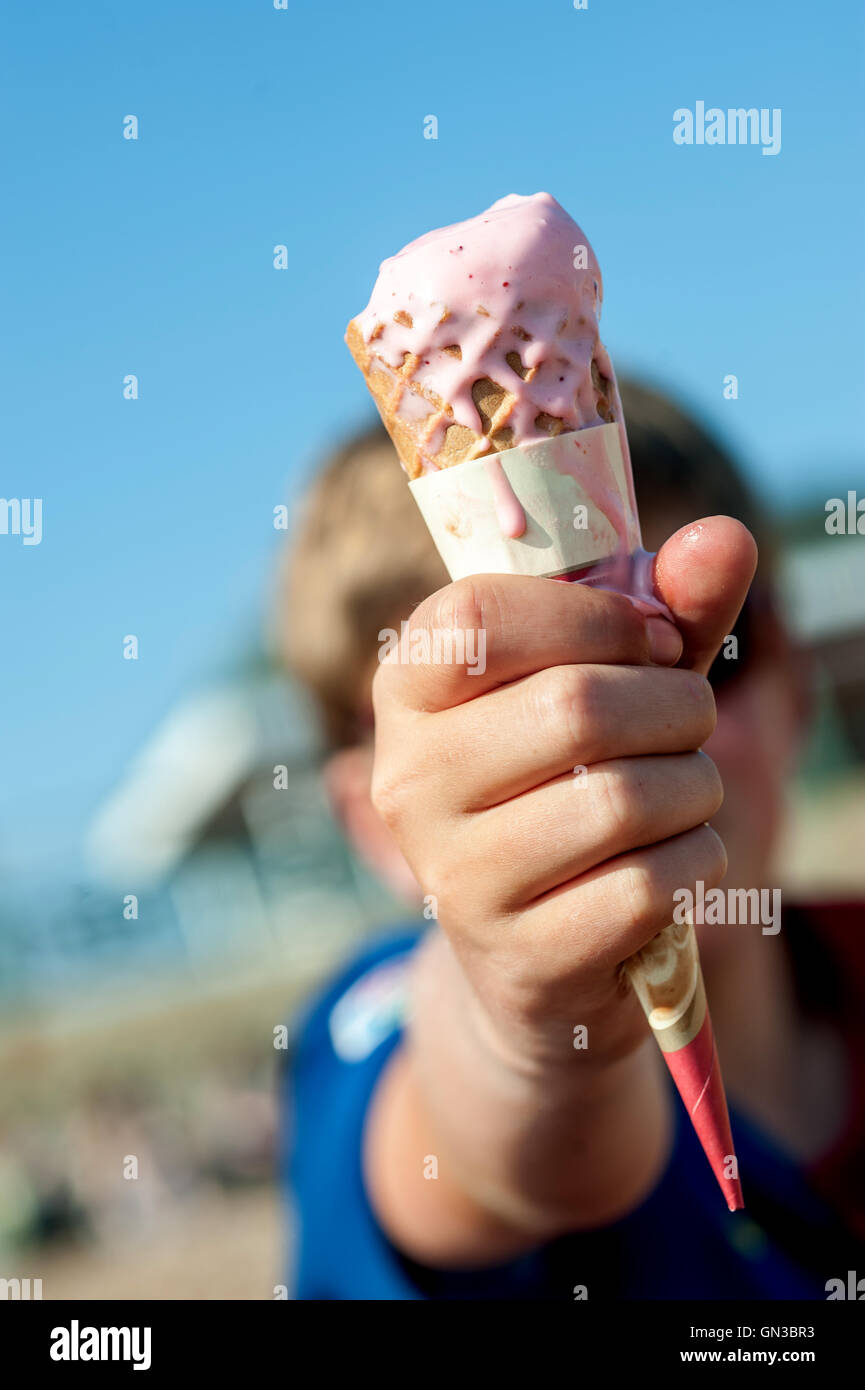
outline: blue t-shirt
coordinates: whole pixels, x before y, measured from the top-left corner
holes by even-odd
[[[291,1194],[295,1232],[292,1287],[297,1298],[309,1300],[411,1300],[428,1298],[494,1300],[752,1299],[826,1299],[825,1280],[844,1275],[855,1255],[848,1237],[790,1160],[734,1110],[731,1115],[747,1211],[730,1214],[675,1089],[676,1134],[671,1159],[657,1187],[637,1210],[606,1228],[564,1236],[503,1265],[478,1271],[439,1271],[423,1268],[399,1254],[380,1229],[366,1196],[361,1163],[361,1141],[368,1104],[381,1072],[400,1037],[408,957],[418,938],[415,931],[365,950],[308,1012],[284,1083],[284,1175]]]

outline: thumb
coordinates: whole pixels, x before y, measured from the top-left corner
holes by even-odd
[[[730,633],[746,596],[757,565],[757,548],[751,533],[739,522],[724,515],[700,520],[680,529],[663,546],[655,558],[653,572],[655,594],[666,604],[683,639],[683,652],[678,664],[706,674],[725,636]]]

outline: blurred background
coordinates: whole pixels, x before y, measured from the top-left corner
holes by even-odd
[[[865,891],[865,535],[827,535],[826,501],[865,491],[862,450],[863,10],[851,0],[732,0],[719,11],[668,0],[574,7],[571,0],[368,7],[154,0],[146,7],[9,3],[0,22],[8,67],[0,99],[5,189],[2,498],[43,500],[40,543],[0,529],[0,629],[4,657],[0,730],[0,1277],[42,1278],[44,1298],[272,1298],[290,1263],[289,1221],[274,1183],[277,1073],[288,1055],[273,1035],[358,941],[405,915],[344,849],[322,791],[315,723],[276,658],[276,574],[293,510],[322,453],[371,414],[363,384],[341,340],[347,319],[365,305],[380,260],[430,227],[471,216],[505,193],[550,190],[584,226],[605,271],[604,337],[618,369],[675,393],[730,443],[771,510],[784,544],[786,605],[798,636],[817,656],[820,716],[795,789],[779,882],[814,897]],[[782,148],[676,146],[672,112],[697,103],[782,110]],[[128,1155],[138,1157],[138,1179],[123,1177]]]

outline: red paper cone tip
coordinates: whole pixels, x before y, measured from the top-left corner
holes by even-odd
[[[742,1209],[744,1204],[732,1138],[725,1094],[710,1017],[707,1013],[699,1032],[689,1043],[676,1051],[663,1053],[665,1060],[730,1210]]]

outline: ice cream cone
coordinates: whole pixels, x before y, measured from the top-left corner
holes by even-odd
[[[651,589],[650,558],[642,548],[625,427],[613,367],[599,339],[600,269],[579,228],[548,194],[507,197],[476,219],[423,237],[383,264],[369,307],[349,323],[346,338],[411,482],[410,486],[452,580],[480,573],[510,573],[576,580],[621,591],[643,604],[664,610]],[[621,967],[635,990],[731,1211],[744,1205],[693,925],[669,926]]]

